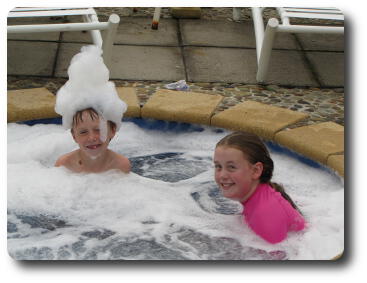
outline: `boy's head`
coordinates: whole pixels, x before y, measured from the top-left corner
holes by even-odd
[[[100,155],[103,151],[107,150],[109,143],[114,136],[116,132],[116,124],[111,121],[106,121],[97,111],[92,108],[88,108],[83,110],[77,111],[73,117],[71,132],[75,142],[79,145],[80,149],[81,150],[91,157]]]
[[[81,122],[83,122],[83,115],[89,115],[90,119],[93,120],[98,120],[100,117],[96,110],[90,107],[91,108],[88,108],[78,111],[74,114],[72,124],[71,131]],[[113,122],[109,120],[107,122],[109,127],[112,131],[116,131],[116,124]]]

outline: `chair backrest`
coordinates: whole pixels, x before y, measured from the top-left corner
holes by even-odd
[[[344,21],[344,15],[339,9],[335,8],[311,8],[301,7],[303,8],[297,7],[282,7],[277,9],[279,14],[281,18],[283,24],[288,25],[290,24],[289,18],[300,18],[315,19],[319,19],[339,21]]]
[[[80,7],[66,8],[68,7],[47,7],[49,8],[41,7],[38,8],[36,7],[32,8],[15,8],[11,10],[8,14],[8,18],[25,17],[48,17],[57,16],[86,15],[96,15],[96,11],[92,8]]]
[[[81,31],[89,30],[94,44],[102,48],[103,50],[103,57],[107,66],[110,67],[112,50],[114,39],[120,19],[118,15],[114,14],[110,15],[108,22],[99,22],[97,14],[93,8],[79,7],[74,7],[70,8],[66,7],[33,7],[31,8],[13,8],[8,14],[8,18],[24,18],[31,17],[35,18],[40,17],[65,16],[82,16],[83,22],[81,23],[77,22],[67,23],[45,24],[33,24],[35,23],[24,25],[8,25],[7,30],[8,33],[24,33],[47,32]],[[104,39],[102,39],[101,30],[105,30],[105,34]]]

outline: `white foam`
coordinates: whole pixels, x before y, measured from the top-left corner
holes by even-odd
[[[55,168],[53,165],[57,157],[74,149],[75,145],[69,132],[56,125],[38,125],[30,127],[24,125],[8,124],[8,209],[16,213],[54,215],[58,215],[74,227],[100,227],[114,231],[122,237],[153,237],[158,243],[168,234],[174,239],[180,227],[186,227],[213,237],[225,237],[237,239],[242,245],[269,251],[284,250],[290,259],[330,259],[343,251],[344,243],[344,194],[343,183],[339,178],[327,171],[313,168],[299,162],[290,157],[278,154],[272,154],[275,164],[274,181],[284,184],[286,190],[301,209],[308,223],[306,231],[291,233],[285,241],[276,245],[269,244],[258,237],[244,224],[240,213],[229,215],[210,213],[217,205],[208,197],[202,197],[202,205],[209,209],[204,211],[190,195],[195,192],[205,193],[208,188],[205,184],[214,180],[212,168],[190,179],[174,183],[168,183],[143,177],[132,173],[127,175],[112,171],[100,174],[74,174],[62,167]],[[130,157],[166,152],[187,152],[192,155],[211,158],[217,141],[227,133],[216,133],[208,127],[204,132],[179,133],[144,130],[129,122],[124,122],[120,130],[110,144],[110,149]],[[55,231],[41,237],[40,232],[23,239],[8,239],[8,247],[11,252],[28,247],[48,245],[56,248],[75,242],[80,231],[76,228]],[[194,259],[199,256],[187,246],[187,255]],[[27,229],[26,224],[21,224],[19,229]],[[99,245],[91,241],[88,245]],[[177,243],[184,244],[177,239]]]
[[[80,53],[76,54],[72,59],[68,70],[69,80],[60,89],[57,93],[56,100],[55,111],[61,115],[63,119],[63,125],[66,129],[71,128],[73,116],[78,111],[91,107],[101,114],[107,120],[113,121],[117,126],[118,130],[121,125],[121,121],[123,114],[127,109],[126,103],[119,98],[114,83],[109,80],[109,71],[105,65],[101,56],[103,50],[93,45],[83,46]]]
[[[100,139],[103,143],[106,142],[107,138],[108,127],[107,126],[107,121],[101,114],[99,117],[99,123],[100,135]]]

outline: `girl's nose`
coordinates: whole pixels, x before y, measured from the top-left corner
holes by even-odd
[[[228,178],[228,172],[226,170],[222,169],[218,174],[218,176],[220,179],[224,179]]]

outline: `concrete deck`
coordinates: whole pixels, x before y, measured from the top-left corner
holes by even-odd
[[[111,79],[137,80],[177,81],[183,78],[190,82],[234,82],[250,84],[256,84],[256,72],[257,68],[254,29],[251,21],[232,22],[227,20],[173,19],[161,19],[158,30],[150,29],[151,19],[146,17],[122,17],[120,23],[113,50],[113,62],[111,68]],[[266,83],[287,86],[344,87],[344,35],[306,34],[277,34],[271,60],[268,78]],[[91,41],[88,32],[65,32],[61,33],[27,34],[12,34],[8,36],[8,75],[25,75],[55,77],[67,77],[66,71],[72,56],[80,51],[80,47]],[[49,19],[48,22],[60,22],[60,19]]]

